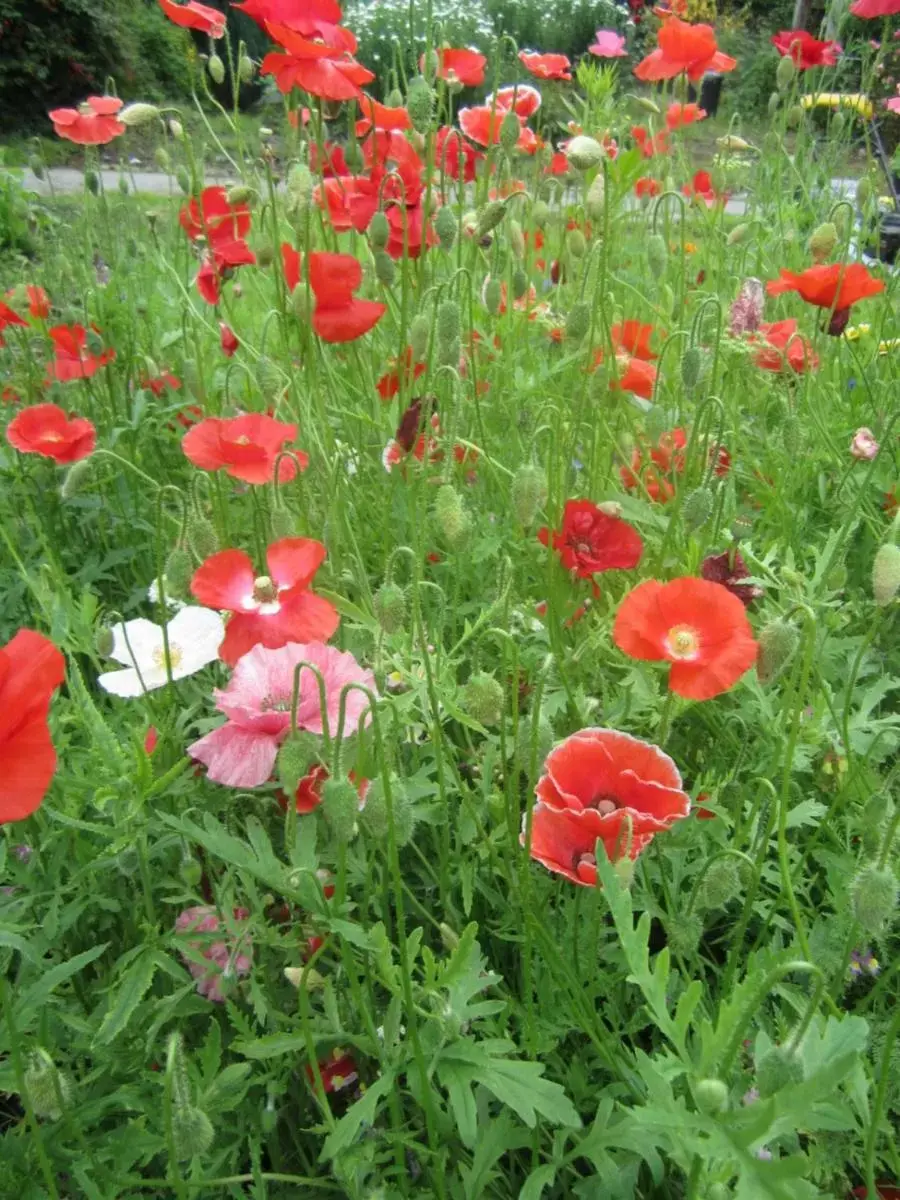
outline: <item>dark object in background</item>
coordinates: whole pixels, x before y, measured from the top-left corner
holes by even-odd
[[[717,115],[720,102],[724,76],[718,73],[708,72],[702,78],[699,96],[700,107],[706,112],[707,116],[712,117]],[[688,92],[688,97],[691,102],[697,102],[698,98],[696,89],[693,85],[689,85]]]
[[[879,238],[877,253],[874,246],[869,247],[869,252],[878,257],[881,261],[892,264],[900,263],[900,213],[884,213],[880,215],[878,232]]]

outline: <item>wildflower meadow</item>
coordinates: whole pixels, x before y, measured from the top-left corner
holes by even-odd
[[[348,1197],[352,1200],[796,1200],[900,1197],[897,882],[900,758],[900,292],[895,242],[900,166],[883,135],[900,110],[895,81],[900,0],[837,0],[821,28],[765,35],[774,84],[765,119],[707,113],[711,83],[727,91],[743,67],[697,2],[597,4],[602,24],[581,59],[498,35],[485,52],[450,40],[430,1],[410,3],[374,72],[337,0],[242,0],[268,50],[258,57],[232,35],[223,5],[157,0],[183,42],[193,101],[122,100],[116,77],[45,115],[43,132],[79,156],[80,192],[57,195],[38,140],[31,164],[42,198],[3,167],[0,218],[22,238],[0,256],[0,582],[0,1197],[41,1200]],[[132,158],[149,148],[162,187],[140,191]],[[269,96],[261,125],[239,101],[251,83]]]

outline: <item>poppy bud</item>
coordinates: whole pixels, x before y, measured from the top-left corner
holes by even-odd
[[[524,235],[522,228],[518,221],[512,219],[508,222],[507,229],[511,249],[515,257],[519,260],[524,258],[526,246]]]
[[[79,493],[87,482],[92,470],[90,456],[74,463],[66,473],[60,488],[61,498],[66,502]]]
[[[309,771],[312,766],[319,762],[320,741],[317,736],[299,729],[288,736],[279,749],[276,762],[276,772],[282,787],[289,797],[294,796],[300,781]]]
[[[214,1131],[211,1121],[204,1111],[192,1105],[174,1107],[172,1115],[172,1137],[174,1154],[177,1161],[184,1162],[196,1156],[201,1156],[209,1150],[214,1139]]]
[[[661,111],[657,104],[651,98],[644,96],[636,96],[634,98],[639,107],[645,111],[654,115],[661,115]]]
[[[288,537],[293,537],[297,535],[296,520],[293,514],[287,508],[276,508],[271,515],[271,526],[273,535],[276,540]]]
[[[29,168],[38,180],[43,180],[45,173],[45,168],[42,160],[38,155],[34,154],[29,157],[28,163]]]
[[[736,542],[746,538],[750,535],[753,525],[751,517],[745,514],[738,514],[733,520],[731,526],[731,533]]]
[[[693,391],[700,381],[704,366],[702,353],[699,347],[693,346],[684,351],[681,361],[681,375],[684,386],[687,391]]]
[[[207,69],[210,76],[217,85],[223,84],[225,77],[225,65],[222,59],[217,54],[213,53],[209,58],[207,62]]]
[[[808,240],[807,247],[812,256],[817,263],[822,263],[830,257],[833,252],[838,240],[838,233],[834,222],[826,222],[817,227]]]
[[[528,293],[529,283],[527,274],[521,267],[517,267],[513,272],[512,281],[512,290],[514,299],[520,299]]]
[[[734,227],[730,232],[726,240],[726,244],[730,246],[742,244],[746,241],[750,232],[751,226],[745,223]]]
[[[332,778],[324,782],[321,789],[322,800],[321,811],[336,840],[341,843],[348,843],[358,834],[359,796],[356,788],[348,778]]]
[[[461,545],[468,535],[471,524],[471,518],[460,497],[452,485],[444,484],[438,490],[434,504],[434,520],[449,547],[456,548]]]
[[[306,207],[311,199],[314,183],[309,167],[303,162],[293,164],[288,174],[286,183],[289,205],[289,209],[296,210]]]
[[[200,884],[203,874],[203,868],[201,863],[190,854],[185,853],[179,864],[179,876],[188,887],[195,888]]]
[[[758,640],[757,675],[761,683],[766,684],[771,683],[781,675],[790,662],[798,647],[800,638],[796,626],[779,618],[768,623],[760,633]]]
[[[430,321],[426,314],[418,314],[413,319],[409,327],[408,340],[414,362],[422,361],[426,358],[430,335]]]
[[[106,658],[111,657],[114,646],[114,637],[112,632],[108,626],[99,626],[94,637],[95,648],[98,654],[102,658]]]
[[[657,278],[661,277],[665,272],[668,261],[668,249],[664,237],[660,234],[651,234],[647,241],[646,249],[648,265],[653,276]]]
[[[189,593],[189,588],[193,570],[191,556],[183,546],[175,546],[168,555],[164,566],[164,577],[167,595],[177,599],[186,599]]]
[[[387,839],[389,828],[388,813],[383,782],[379,777],[371,781],[366,797],[365,805],[359,814],[359,821],[365,833],[376,841],[381,842]],[[396,796],[396,782],[392,777],[392,799]]]
[[[445,300],[440,303],[437,312],[436,339],[440,365],[457,366],[459,357],[460,327],[460,315],[459,308],[456,302],[451,300]]]
[[[378,249],[374,255],[374,268],[376,277],[381,284],[386,287],[392,286],[396,277],[396,267],[394,261],[388,253],[382,249]]]
[[[369,225],[368,234],[370,246],[375,250],[384,250],[390,238],[390,226],[386,214],[379,209],[374,214]]]
[[[391,784],[394,820],[394,833],[397,846],[401,848],[409,843],[412,837],[417,819],[415,809],[402,780],[392,776]]]
[[[481,239],[499,225],[506,213],[507,201],[490,201],[479,211],[475,231],[476,238]]]
[[[873,855],[877,854],[881,847],[883,830],[887,822],[894,816],[894,804],[890,797],[885,793],[878,792],[869,798],[860,815],[859,823],[864,851],[868,854]]]
[[[502,719],[504,711],[504,694],[502,686],[492,675],[485,672],[479,672],[471,677],[463,689],[462,696],[464,710],[475,720],[486,727],[497,726]]]
[[[530,527],[539,511],[544,505],[547,495],[547,480],[544,471],[536,465],[526,464],[518,469],[512,479],[511,490],[512,507],[518,521],[524,528]]]
[[[713,498],[709,489],[705,487],[699,487],[690,493],[684,500],[681,511],[682,521],[688,531],[698,530],[707,522],[712,514],[713,506]]]
[[[403,93],[398,87],[394,87],[388,92],[384,102],[387,107],[401,107],[403,104]]]
[[[178,185],[183,194],[189,195],[191,191],[191,181],[189,173],[187,169],[184,165],[179,165],[176,169],[175,174],[175,178]]]
[[[706,871],[699,889],[698,902],[702,908],[711,909],[724,908],[741,893],[741,885],[738,870],[733,857],[728,856],[714,860]]]
[[[442,206],[435,217],[434,228],[442,249],[449,251],[455,243],[457,232],[457,219],[450,206]]]
[[[278,400],[283,392],[286,385],[286,380],[279,368],[266,356],[261,356],[256,365],[256,380],[263,397],[268,401]]]
[[[789,54],[780,59],[776,71],[776,84],[779,91],[784,92],[789,88],[795,77],[796,73],[796,66],[793,59]]]
[[[533,203],[531,211],[532,220],[537,229],[544,229],[550,217],[550,209],[547,203],[543,200],[539,199]]]
[[[853,915],[867,935],[878,936],[892,919],[897,908],[898,889],[897,880],[891,868],[871,864],[864,867],[857,875],[853,882],[851,890]]]
[[[253,80],[255,73],[255,65],[252,59],[244,53],[239,60],[238,73],[240,82],[244,84],[249,84]]]
[[[588,215],[595,221],[601,221],[604,216],[606,204],[606,189],[605,176],[599,172],[592,182],[586,197],[586,207]]]
[[[207,518],[196,512],[189,517],[187,524],[187,538],[189,546],[197,558],[202,561],[218,551],[220,547],[219,538],[213,525]]]
[[[405,591],[398,585],[392,582],[385,582],[376,592],[373,597],[373,606],[376,618],[380,626],[385,633],[392,634],[399,632],[405,627],[407,615],[407,603]]]
[[[676,919],[672,919],[666,926],[667,943],[672,952],[684,958],[690,958],[696,951],[703,932],[703,923],[695,913],[681,914]]]
[[[716,1183],[711,1185],[706,1194],[706,1200],[733,1200],[734,1193],[728,1186],[722,1183]]]
[[[767,111],[770,116],[774,116],[780,106],[781,98],[778,92],[771,92],[767,105]]]
[[[870,177],[864,176],[858,181],[856,192],[856,199],[859,206],[863,208],[867,205],[872,198],[874,190]]]
[[[788,110],[787,117],[787,125],[792,129],[797,127],[803,122],[804,114],[803,108],[799,105],[794,105]],[[782,62],[786,61],[782,58]]]
[[[729,1089],[723,1081],[713,1078],[706,1078],[698,1081],[694,1086],[694,1098],[698,1108],[702,1113],[710,1115],[724,1112],[728,1108],[729,1094]]]
[[[804,1077],[804,1070],[802,1060],[795,1050],[786,1046],[775,1045],[763,1054],[756,1064],[756,1084],[761,1098],[768,1098],[784,1088],[802,1082]]]
[[[227,190],[226,197],[230,205],[243,205],[257,198],[257,194],[253,188],[247,185],[241,184],[237,184]]]
[[[180,142],[184,142],[185,136],[184,129],[180,121],[174,118],[169,120],[168,124],[169,132],[173,139]]]
[[[434,97],[433,89],[425,78],[418,76],[411,80],[407,89],[406,106],[412,125],[416,132],[424,134],[429,130],[432,122],[433,105]]]
[[[117,119],[130,128],[139,127],[159,117],[160,113],[158,108],[152,104],[142,103],[134,103],[127,106],[119,112]]]
[[[485,307],[491,315],[495,315],[499,312],[502,301],[502,288],[501,281],[495,277],[487,277],[482,288],[482,300]]]
[[[889,605],[900,590],[900,549],[894,543],[885,543],[878,550],[873,563],[872,582],[873,597],[876,604],[882,607]]]
[[[454,953],[459,946],[460,941],[459,936],[448,924],[442,922],[439,926],[443,946],[450,954]]]
[[[569,165],[581,171],[587,171],[599,165],[605,159],[605,152],[600,143],[590,136],[579,135],[569,140],[564,152]]]
[[[348,143],[345,152],[345,160],[351,172],[355,174],[361,172],[365,162],[364,156],[359,144],[355,138]]]
[[[71,1079],[57,1068],[47,1052],[41,1049],[31,1055],[23,1079],[26,1097],[35,1115],[41,1120],[58,1121],[71,1103],[73,1088]]]
[[[781,435],[784,440],[784,448],[792,458],[799,454],[803,444],[803,427],[794,412],[788,414],[781,428]]]
[[[567,317],[565,327],[565,335],[567,340],[576,343],[582,341],[589,331],[591,320],[591,305],[585,301],[580,301],[572,306]]]
[[[85,170],[84,177],[85,185],[88,191],[95,196],[99,194],[101,184],[99,175],[94,169]]]
[[[520,716],[517,732],[515,751],[515,763],[519,770],[527,774],[532,770],[532,718],[527,716]],[[538,719],[534,751],[534,767],[538,770],[552,748],[554,740],[554,732],[547,717],[541,714]]]
[[[587,248],[587,243],[583,232],[579,229],[572,229],[567,232],[566,237],[566,247],[572,258],[579,259],[585,256]]]
[[[512,154],[516,147],[521,131],[520,119],[514,109],[510,109],[504,115],[500,125],[499,136],[500,143],[507,154]]]

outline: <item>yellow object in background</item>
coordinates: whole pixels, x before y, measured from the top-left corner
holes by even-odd
[[[874,113],[874,107],[872,102],[867,96],[859,94],[829,93],[805,94],[800,101],[801,107],[807,110],[815,108],[826,108],[836,111],[843,108],[849,109],[856,112],[865,119],[870,120]]]

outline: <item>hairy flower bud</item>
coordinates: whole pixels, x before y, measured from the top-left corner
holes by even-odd
[[[434,228],[442,249],[449,251],[454,245],[457,234],[457,218],[450,206],[442,206],[435,217]]]
[[[240,57],[238,68],[238,76],[241,83],[248,84],[253,80],[255,73],[255,65],[252,59],[246,53]]]
[[[567,316],[565,328],[566,340],[575,343],[581,342],[589,331],[591,320],[591,305],[585,301],[579,301],[573,305]]]
[[[724,1112],[728,1108],[729,1094],[729,1089],[723,1081],[715,1078],[706,1078],[698,1081],[694,1086],[694,1096],[698,1109],[703,1113],[710,1115]]]
[[[173,1148],[176,1159],[180,1162],[184,1162],[196,1156],[203,1156],[210,1148],[214,1139],[214,1131],[211,1121],[205,1112],[193,1105],[174,1107],[172,1115],[172,1132]]]
[[[296,793],[299,782],[320,759],[320,740],[317,736],[302,730],[296,730],[287,737],[279,749],[276,761],[276,772],[282,787],[289,797]]]
[[[510,246],[513,253],[517,260],[521,260],[524,258],[526,247],[525,237],[520,223],[511,218],[507,224],[507,230]]]
[[[803,107],[797,104],[792,106],[788,111],[786,120],[789,128],[797,128],[803,122],[804,116],[804,112]],[[784,58],[782,62],[786,61]]]
[[[254,188],[244,184],[238,184],[231,187],[227,190],[226,197],[230,205],[244,205],[256,199],[257,194]]]
[[[869,176],[863,176],[858,182],[856,190],[856,199],[858,204],[861,208],[865,207],[877,192]]]
[[[711,909],[724,908],[740,894],[741,888],[740,878],[736,863],[732,855],[713,860],[703,877],[698,896],[698,902],[702,908]]]
[[[382,249],[378,249],[374,255],[374,268],[376,277],[381,284],[386,287],[392,286],[395,281],[396,275],[396,267],[394,261],[388,253]]]
[[[281,396],[286,386],[286,378],[272,360],[265,356],[261,356],[256,365],[255,376],[257,384],[264,399],[268,401],[275,401]]]
[[[436,327],[436,338],[438,357],[440,365],[457,366],[459,359],[460,333],[460,312],[457,302],[450,300],[444,300],[438,305]]]
[[[581,229],[572,229],[567,232],[566,237],[566,247],[571,257],[577,259],[583,258],[587,250],[587,244],[585,236]]]
[[[458,548],[467,537],[471,526],[471,519],[460,496],[451,484],[444,484],[438,490],[434,504],[434,521],[450,548]]]
[[[603,173],[598,173],[592,182],[586,195],[585,204],[588,216],[594,221],[601,222],[605,214],[606,202],[606,182]]]
[[[71,1103],[73,1091],[71,1079],[58,1069],[46,1051],[40,1050],[31,1055],[23,1078],[25,1097],[36,1117],[41,1120],[54,1121],[60,1120],[65,1110]]]
[[[514,299],[518,300],[525,296],[529,288],[529,282],[528,275],[521,266],[517,266],[512,275],[512,291]]]
[[[29,168],[38,180],[43,180],[45,176],[45,167],[42,159],[36,154],[32,154],[29,158],[28,162]]]
[[[218,551],[220,547],[219,538],[213,525],[206,517],[195,511],[188,518],[186,531],[188,544],[197,558],[202,561]]]
[[[172,598],[182,600],[187,599],[193,570],[191,556],[183,546],[175,546],[170,552],[166,559],[164,567],[164,576],[167,595]]]
[[[531,526],[538,512],[543,506],[546,500],[548,484],[545,472],[534,464],[525,464],[518,469],[513,477],[511,487],[511,498],[512,508],[519,523],[526,529]]]
[[[60,488],[60,494],[63,501],[68,501],[81,492],[88,483],[92,472],[92,466],[90,456],[75,462],[66,473]]]
[[[95,196],[99,194],[101,186],[100,177],[96,170],[89,169],[84,172],[84,180],[86,188],[91,194]]]
[[[502,719],[504,711],[504,694],[502,686],[492,675],[485,672],[479,672],[470,678],[464,688],[462,697],[464,710],[476,721],[485,726],[489,727],[498,725]]]
[[[307,163],[299,162],[293,165],[287,175],[286,186],[289,211],[295,212],[308,206],[314,186],[314,181]]]
[[[823,263],[830,257],[834,250],[838,240],[838,232],[834,222],[827,222],[818,226],[810,237],[807,244],[809,251],[816,263]]]
[[[416,132],[424,134],[428,131],[432,123],[434,96],[433,90],[426,78],[419,76],[411,80],[407,89],[406,106],[412,125]]]
[[[658,279],[665,273],[668,260],[668,248],[662,234],[651,234],[647,240],[646,250],[648,265],[653,276]]]
[[[219,55],[213,53],[209,58],[207,62],[207,69],[210,76],[217,85],[223,84],[225,79],[225,64]]]
[[[536,200],[532,206],[531,212],[532,220],[537,229],[541,229],[545,228],[550,216],[550,209],[548,204],[543,200]]]
[[[502,299],[502,287],[500,279],[495,277],[488,277],[485,282],[482,294],[484,306],[491,315],[496,315],[500,310]]]
[[[189,195],[191,192],[191,180],[190,175],[186,167],[180,164],[175,171],[175,176],[176,182],[184,195]]]
[[[360,173],[363,169],[365,162],[365,157],[357,139],[353,138],[347,145],[345,152],[345,160],[350,171],[354,174]]]
[[[494,200],[487,203],[478,213],[475,236],[479,239],[484,237],[500,224],[507,210],[507,200]]]
[[[512,154],[516,147],[521,131],[520,119],[514,109],[510,109],[503,117],[500,124],[499,137],[500,143],[507,154]]]
[[[793,59],[789,54],[780,59],[776,71],[776,86],[780,92],[786,91],[792,83],[797,73],[796,66]]]
[[[97,628],[94,638],[94,644],[98,655],[102,658],[107,658],[111,656],[114,646],[114,636],[111,630],[108,626],[102,625]]]
[[[863,867],[852,883],[851,894],[853,914],[865,933],[871,936],[877,936],[891,923],[897,908],[898,888],[896,876],[890,868],[871,864]]]
[[[388,810],[383,782],[380,777],[371,781],[366,798],[366,802],[359,816],[359,822],[366,834],[378,842],[384,842],[387,838],[389,830]],[[392,799],[396,793],[394,789],[395,785],[392,779]]]
[[[116,118],[127,127],[132,128],[141,126],[159,117],[160,113],[158,108],[154,105],[145,103],[133,103],[122,109]]]
[[[537,730],[532,730],[532,717],[526,714],[520,716],[517,730],[516,743],[514,751],[516,765],[519,771],[530,775],[533,770],[538,770],[553,746],[554,739],[553,729],[547,717],[541,714],[538,719]],[[532,748],[533,732],[535,736],[535,744]]]
[[[885,543],[878,550],[874,560],[872,574],[872,585],[873,597],[877,605],[883,607],[891,603],[900,590],[900,548],[892,543]]]
[[[767,109],[769,116],[774,116],[780,105],[781,101],[781,97],[777,91],[770,94],[767,104]]]
[[[751,230],[751,226],[745,222],[736,226],[730,231],[726,240],[726,245],[731,246],[743,244],[747,239]]]
[[[638,106],[648,113],[655,115],[661,115],[661,111],[659,107],[650,97],[644,96],[636,96],[635,99]]]
[[[694,912],[688,914],[681,914],[667,922],[666,929],[667,943],[673,953],[684,958],[690,958],[697,950],[703,931],[703,923]]]
[[[322,801],[321,811],[337,842],[345,843],[351,841],[358,833],[359,795],[357,789],[348,778],[328,778],[322,785],[321,790]]]
[[[566,146],[564,152],[567,160],[571,166],[580,171],[587,171],[599,165],[606,156],[602,145],[593,138],[585,135],[578,135],[571,139]]]
[[[796,626],[779,618],[768,623],[760,633],[758,640],[757,675],[761,683],[768,684],[778,678],[789,664],[799,645],[800,636]]]
[[[700,381],[703,369],[703,358],[701,349],[696,346],[690,346],[683,354],[680,365],[682,381],[685,388],[689,392],[694,390]]]
[[[414,361],[419,362],[425,359],[429,344],[431,324],[427,315],[420,313],[415,316],[410,324],[408,335],[409,344]]]
[[[378,210],[374,214],[369,225],[368,234],[370,246],[375,250],[384,250],[390,238],[390,225],[386,215],[382,210]]]
[[[708,487],[699,487],[690,493],[683,502],[681,512],[682,521],[687,531],[694,531],[703,527],[712,515],[713,507],[713,495]]]
[[[392,634],[399,632],[405,627],[407,616],[407,600],[405,590],[395,583],[388,581],[383,584],[375,593],[373,597],[373,606],[376,618],[380,626],[385,633]]]

